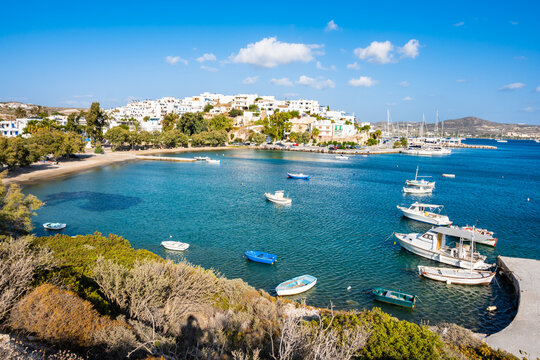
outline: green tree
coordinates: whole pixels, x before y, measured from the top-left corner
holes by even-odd
[[[34,211],[40,208],[43,204],[33,195],[24,195],[21,191],[19,186],[14,184],[9,186],[3,185],[2,179],[5,175],[5,171],[0,174],[0,237],[16,237],[27,234],[32,230],[32,225],[31,216],[35,215]]]
[[[253,112],[259,112],[259,108],[258,105],[254,104],[251,104],[250,106],[249,104],[248,111]]]
[[[205,113],[209,113],[208,112],[213,109],[213,105],[209,104],[206,104],[203,109],[204,114]]]
[[[169,148],[173,148],[181,146],[183,147],[187,147],[189,143],[189,140],[187,135],[183,133],[179,130],[169,130],[161,134],[161,141],[163,145]]]
[[[361,127],[360,130],[361,131],[369,132],[370,128],[371,129],[370,125],[365,125]]]
[[[293,142],[297,142],[296,141],[298,138],[299,134],[295,132],[291,132],[289,135],[289,139]]]
[[[313,128],[311,133],[314,138],[317,138],[319,136],[320,132],[321,131],[317,128]]]
[[[243,115],[243,111],[238,109],[231,109],[228,114],[229,116],[234,118],[235,117]]]
[[[266,135],[265,135],[261,133],[255,133],[252,138],[252,141],[256,143],[256,145],[261,145],[266,139]]]
[[[269,136],[274,140],[282,140],[284,137],[284,133],[289,131],[293,125],[289,122],[292,117],[291,112],[276,112],[268,118],[264,118],[263,122],[264,126],[263,129],[263,133]]]
[[[2,165],[5,165],[9,168],[13,168],[17,166],[26,166],[30,164],[34,159],[26,143],[25,139],[18,137],[14,137],[8,138],[0,137],[0,160]]]
[[[105,134],[105,139],[108,140],[112,147],[112,150],[115,151],[129,141],[130,132],[124,128],[120,126],[116,126],[108,130]]]
[[[103,129],[106,125],[107,117],[104,112],[100,107],[100,104],[97,102],[92,102],[89,112],[85,115],[87,125],[86,126],[86,132],[87,136],[91,139],[93,145],[95,145],[103,139]]]
[[[201,112],[195,113],[184,113],[180,118],[177,123],[177,129],[189,136],[200,133],[208,129],[208,123]]]
[[[165,132],[174,129],[175,125],[178,121],[179,119],[179,115],[175,113],[167,113],[169,114],[165,115],[162,121],[162,131]]]
[[[306,131],[306,132],[301,133],[298,138],[298,141],[304,144],[308,143],[309,142],[311,138],[310,133]]]
[[[150,121],[150,117],[149,116],[145,116],[143,119],[143,122],[147,122]]]
[[[209,124],[209,129],[212,130],[221,130],[230,131],[233,127],[234,120],[224,115],[217,115],[210,119]]]
[[[405,148],[407,148],[408,144],[408,142],[406,138],[404,137],[403,136],[400,140],[401,146]]]

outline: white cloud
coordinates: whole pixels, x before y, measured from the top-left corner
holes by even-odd
[[[533,107],[529,106],[524,108],[523,107],[522,111],[529,112],[535,112],[537,109]]]
[[[517,25],[520,24],[516,21],[510,21],[510,24],[513,25]]]
[[[311,78],[307,76],[303,75],[299,77],[299,79],[295,82],[298,84],[308,86],[318,90],[322,90],[328,88],[333,88],[335,87],[335,83],[331,80],[329,79],[325,79],[321,77],[317,78]]]
[[[370,77],[366,76],[362,76],[356,79],[354,78],[348,81],[349,85],[356,87],[369,87],[373,86],[379,82],[376,80],[374,80]]]
[[[215,61],[217,60],[216,56],[212,53],[205,53],[205,54],[201,56],[196,59],[199,62],[211,61]]]
[[[408,96],[407,96],[403,98],[403,101],[411,101],[414,99],[412,97]]]
[[[418,56],[419,52],[418,47],[419,49],[420,45],[419,41],[415,39],[411,39],[402,47],[398,48],[398,52],[403,55],[402,56],[402,57],[415,59]]]
[[[170,64],[173,65],[175,65],[180,62],[186,65],[188,64],[188,61],[178,56],[166,56],[165,61]]]
[[[406,81],[403,81],[399,83],[399,86],[403,87],[407,87],[410,86],[410,83]]]
[[[244,48],[240,49],[238,53],[230,56],[230,60],[235,63],[240,63],[249,64],[260,67],[271,68],[281,65],[296,62],[309,62],[314,60],[314,56],[320,53],[314,50],[322,48],[322,45],[295,43],[287,43],[278,41],[276,37],[265,38],[258,42],[249,44]]]
[[[462,20],[461,22],[455,23],[454,26],[459,27],[464,26],[465,24]]]
[[[325,31],[329,32],[330,31],[337,31],[339,29],[338,25],[333,21],[335,20],[331,20],[327,25],[325,29]]]
[[[539,85],[536,89],[536,92],[540,92],[540,87]]]
[[[359,59],[368,61],[368,62],[385,64],[393,61],[393,56],[392,52],[394,48],[390,41],[381,42],[373,41],[368,47],[364,48],[358,48],[354,50],[354,53]]]
[[[202,65],[199,67],[203,70],[205,70],[211,72],[216,72],[219,70],[216,68],[203,65]]]
[[[347,69],[358,70],[360,69],[360,65],[356,62],[355,62],[351,64],[347,64]]]
[[[519,89],[524,87],[525,85],[524,83],[516,82],[517,83],[512,83],[505,85],[498,89],[501,91],[511,91]]]
[[[520,56],[515,56],[514,59],[517,60],[527,60],[527,57],[522,55]]]
[[[258,78],[257,76],[252,76],[254,77],[247,77],[241,82],[244,84],[253,84],[257,82]]]
[[[300,95],[297,93],[285,93],[284,92],[283,97],[288,98],[297,97]]]
[[[270,83],[274,85],[281,86],[289,87],[293,86],[293,82],[287,78],[286,77],[284,78],[279,78],[281,79],[275,78],[271,79],[270,82]]]
[[[459,83],[464,83],[468,81],[465,79],[457,79],[456,82]]]
[[[330,70],[335,71],[336,69],[335,65],[331,65],[329,68],[323,67],[320,61],[317,61],[316,65],[317,69],[321,70],[326,71]]]

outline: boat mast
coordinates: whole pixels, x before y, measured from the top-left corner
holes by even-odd
[[[435,125],[434,134],[436,138],[438,135],[438,108],[436,111],[436,118]]]

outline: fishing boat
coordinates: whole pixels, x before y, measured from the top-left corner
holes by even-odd
[[[196,160],[201,161],[211,160],[210,159],[210,158],[206,156],[205,157],[199,156],[197,156],[193,158]]]
[[[65,228],[66,228],[67,225],[64,223],[52,223],[48,222],[50,223],[44,223],[43,226],[45,229],[50,230],[61,230]]]
[[[270,193],[266,193],[264,194],[267,200],[281,205],[291,205],[292,203],[292,199],[284,197],[284,190],[279,190],[274,193],[275,194]]]
[[[433,191],[433,187],[417,186],[413,186],[415,187],[403,187],[403,191],[404,193],[415,194],[431,194]]]
[[[412,309],[414,308],[417,299],[416,295],[404,292],[386,289],[381,287],[378,287],[374,289],[373,288],[372,292],[376,300],[383,302],[405,307]]]
[[[417,166],[416,172],[414,180],[406,180],[406,185],[411,186],[416,186],[431,187],[435,187],[435,182],[429,182],[422,178],[429,177],[431,176],[418,176],[418,173],[419,167]]]
[[[220,160],[218,160],[208,159],[210,158],[206,159],[206,163],[211,164],[218,164],[218,165],[220,164]]]
[[[407,207],[397,206],[398,209],[402,211],[403,215],[404,216],[413,220],[435,225],[442,226],[451,225],[452,223],[447,215],[441,213],[445,211],[443,205],[424,204],[416,202]]]
[[[164,248],[168,250],[179,251],[183,251],[189,248],[190,245],[187,243],[185,243],[177,241],[165,241],[161,242],[161,244]]]
[[[302,173],[287,173],[287,177],[289,178],[296,179],[302,179],[309,180],[310,176]]]
[[[472,233],[474,232],[474,239],[475,243],[491,246],[496,246],[498,239],[494,237],[494,233],[485,229],[477,228],[473,226],[466,225],[462,227],[456,226],[450,226],[453,228],[461,230],[468,231]]]
[[[417,233],[412,233],[408,234],[398,233],[393,234],[398,240],[401,247],[417,255],[442,263],[466,269],[481,270],[488,270],[492,265],[485,262],[486,256],[474,251],[474,241],[471,241],[473,233],[467,231],[445,227],[438,227],[430,230],[423,234]],[[447,236],[459,238],[459,242],[453,247],[447,245]],[[464,245],[465,238],[472,242],[470,245]]]
[[[444,268],[424,266],[418,266],[419,275],[435,280],[445,282],[448,284],[475,285],[489,285],[496,274],[496,271],[483,271],[468,269]]]
[[[272,254],[264,252],[252,250],[250,250],[245,252],[245,256],[250,260],[256,262],[267,264],[274,264],[277,260],[277,255]]]
[[[348,156],[340,155],[336,155],[335,158],[339,160],[349,160],[349,157]]]
[[[276,287],[276,291],[279,296],[293,295],[301,293],[307,291],[315,286],[317,280],[314,276],[308,275],[302,275],[286,281],[281,283]]]
[[[455,178],[455,174],[447,174],[445,173],[441,175],[444,177],[449,178]]]

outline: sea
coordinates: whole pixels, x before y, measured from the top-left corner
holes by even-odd
[[[431,226],[404,218],[396,205],[407,206],[416,201],[444,205],[448,216],[457,225],[475,225],[495,232],[498,242],[495,248],[478,244],[477,250],[487,256],[490,263],[495,263],[498,255],[540,259],[540,144],[530,141],[510,140],[506,143],[471,138],[466,144],[498,146],[497,149],[453,149],[451,156],[421,157],[398,154],[351,156],[349,160],[339,160],[330,154],[246,149],[162,155],[182,157],[205,156],[221,160],[220,165],[158,161],[136,161],[113,165],[25,187],[23,192],[37,195],[45,204],[34,219],[35,234],[41,236],[54,234],[42,228],[43,222],[64,222],[68,224],[63,233],[70,235],[99,232],[105,235],[111,233],[123,236],[136,248],[146,249],[172,261],[185,261],[211,269],[228,278],[239,278],[274,295],[276,284],[296,276],[309,274],[319,278],[313,290],[290,298],[315,306],[344,310],[380,308],[398,318],[425,325],[452,322],[481,333],[494,333],[505,327],[512,321],[517,309],[517,299],[511,283],[500,275],[488,286],[466,286],[443,283],[419,277],[417,265],[437,266],[439,264],[408,252],[400,247],[393,232],[426,232]],[[375,301],[370,291],[375,286],[415,293],[419,299],[414,311]],[[402,191],[405,180],[414,178],[417,166],[420,174],[437,183],[433,194],[428,196],[405,195]],[[258,250],[278,254],[278,263],[271,265],[250,262],[243,257],[246,250]],[[264,193],[283,189],[292,200],[292,206],[280,206],[265,200]],[[192,245],[186,252],[178,253],[165,250],[159,244],[165,240],[183,241]],[[287,172],[300,172],[312,176],[309,180],[287,179]],[[494,305],[498,310],[489,313],[486,308]],[[455,174],[455,178],[442,177],[443,173]]]

